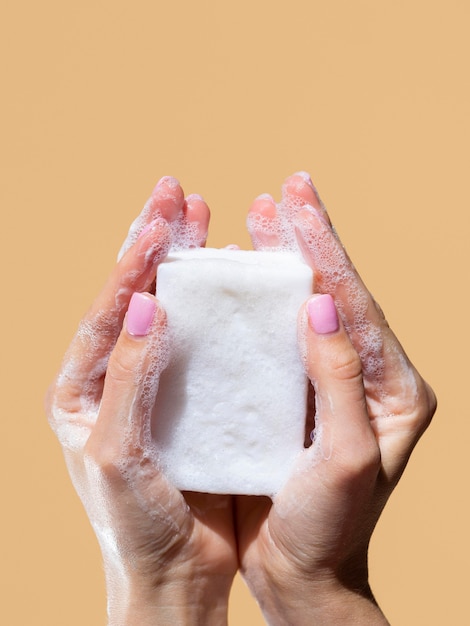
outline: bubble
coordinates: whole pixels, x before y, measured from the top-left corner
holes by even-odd
[[[369,381],[374,381],[375,390],[381,398],[385,398],[385,392],[382,385],[385,363],[383,351],[383,342],[381,330],[368,319],[368,308],[372,302],[367,292],[359,285],[356,273],[334,229],[326,224],[320,229],[310,227],[302,220],[301,234],[311,256],[319,282],[314,290],[319,290],[323,293],[337,294],[335,301],[340,315],[347,331],[354,342],[362,363],[364,378]],[[303,258],[296,235],[297,215],[303,209],[310,210],[318,216],[321,212],[305,204],[304,198],[293,195],[285,196],[281,203],[277,204],[275,216],[271,217],[252,211],[248,215],[247,224],[255,249],[274,250],[294,253]],[[266,241],[273,242],[273,245],[266,245]],[[343,303],[347,303],[347,312]]]
[[[175,220],[167,221],[170,227],[172,244],[169,251],[175,251],[198,247],[202,245],[207,237],[207,233],[200,233],[200,222],[193,220],[188,220],[182,206]],[[141,213],[132,223],[129,229],[128,234],[118,254],[117,260],[120,261],[124,255],[137,240],[140,234],[151,221],[158,218],[164,219],[154,200],[151,196],[144,206]],[[158,256],[158,241],[148,252],[149,255]]]

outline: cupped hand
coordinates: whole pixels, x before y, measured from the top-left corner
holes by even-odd
[[[304,624],[387,623],[374,601],[368,582],[367,554],[370,537],[384,505],[401,475],[415,445],[429,423],[436,407],[435,395],[410,362],[354,268],[332,227],[325,210],[309,178],[302,172],[289,178],[284,185],[282,202],[278,205],[268,196],[259,197],[250,211],[249,225],[256,248],[298,247],[313,269],[317,294],[307,302],[299,314],[299,342],[314,395],[310,419],[314,424],[312,445],[303,451],[288,482],[272,500],[242,497],[237,500],[237,529],[242,573],[271,624]]]
[[[119,261],[102,292],[85,317],[65,357],[61,370],[48,394],[47,408],[50,421],[62,445],[70,474],[98,538],[102,552],[107,580],[109,625],[159,623],[225,623],[229,590],[238,565],[230,497],[181,493],[166,480],[159,468],[158,455],[152,442],[150,420],[160,373],[165,366],[168,347],[165,314],[149,290],[154,282],[157,264],[164,259],[171,245],[188,243],[204,245],[209,219],[208,207],[199,196],[185,197],[176,179],[164,178],[160,183],[130,232]]]

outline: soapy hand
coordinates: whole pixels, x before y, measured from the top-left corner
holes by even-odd
[[[289,177],[284,185],[282,202],[277,206],[271,197],[264,195],[257,199],[251,209],[248,222],[254,244],[258,249],[299,248],[314,271],[317,294],[306,303],[299,315],[299,337],[306,370],[312,384],[311,421],[314,426],[311,446],[302,453],[292,477],[272,502],[266,498],[241,497],[237,499],[237,533],[242,574],[271,624],[332,624],[351,623],[386,624],[386,620],[375,603],[368,582],[367,552],[371,533],[389,496],[400,477],[415,445],[429,423],[436,406],[435,395],[413,367],[354,268],[332,227],[325,210],[308,176],[302,173]]]
[[[142,213],[132,227],[121,253],[121,258],[102,292],[85,317],[67,353],[60,372],[48,395],[47,406],[50,421],[62,445],[71,477],[89,516],[102,550],[107,581],[109,626],[159,624],[210,623],[225,624],[229,590],[238,565],[233,528],[231,498],[190,493],[184,495],[171,485],[159,470],[151,440],[150,417],[160,374],[166,363],[167,345],[165,314],[154,297],[148,293],[155,279],[156,267],[166,255],[171,244],[177,247],[204,245],[209,219],[208,207],[199,196],[185,197],[176,179],[164,178],[157,186]]]
[[[159,469],[151,439],[151,418],[160,374],[165,367],[168,354],[165,314],[152,294],[158,263],[164,259],[171,244],[174,249],[204,245],[209,221],[208,207],[198,195],[185,198],[176,179],[163,178],[133,225],[122,248],[119,261],[103,291],[82,322],[47,399],[49,418],[63,447],[69,470],[101,545],[107,579],[109,626],[177,623],[226,624],[228,593],[238,565],[270,624],[295,624],[386,623],[368,585],[367,554],[369,539],[382,508],[400,476],[416,442],[428,424],[435,409],[435,396],[412,366],[347,257],[308,175],[301,173],[286,180],[281,205],[265,194],[256,200],[249,215],[249,229],[256,249],[283,249],[301,253],[314,271],[317,292],[299,312],[299,340],[307,373],[312,383],[308,432],[312,431],[313,444],[301,453],[295,470],[285,487],[274,498],[218,496],[180,492],[171,485]]]

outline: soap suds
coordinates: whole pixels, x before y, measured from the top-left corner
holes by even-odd
[[[368,308],[372,305],[366,291],[360,287],[353,267],[335,231],[327,223],[322,211],[306,205],[303,198],[290,194],[285,196],[282,202],[276,205],[276,211],[274,217],[268,217],[255,211],[249,213],[247,223],[255,248],[288,251],[303,257],[301,250],[307,248],[308,261],[315,268],[316,290],[334,295],[337,308],[347,331],[352,339],[361,359],[365,381],[372,381],[381,401],[386,397],[382,384],[385,361],[383,353],[383,342],[381,329],[368,319]],[[321,228],[315,228],[305,220],[298,219],[298,213],[303,210],[307,210],[317,215]],[[269,249],[264,244],[267,235],[278,243]],[[297,231],[302,239],[299,243]],[[347,302],[348,312],[343,304]],[[307,356],[302,354],[303,360]]]
[[[285,201],[277,205],[275,215],[271,217],[262,214],[252,210],[248,215],[247,222],[248,229],[255,249],[260,250],[282,251],[294,253],[301,258],[295,235],[294,219],[299,210],[305,205],[305,201],[299,197],[291,196],[289,201]],[[264,245],[267,237],[277,242],[276,245],[270,246]]]
[[[182,204],[175,219],[171,220],[166,220],[170,226],[171,234],[171,244],[170,251],[175,251],[200,247],[204,243],[208,232],[200,233],[200,223],[194,219],[187,219]],[[155,198],[151,196],[144,206],[140,214],[132,223],[129,229],[128,234],[120,249],[117,259],[120,261],[124,255],[137,240],[142,232],[153,220],[159,219],[164,219],[161,211]],[[167,195],[170,199],[171,194]]]
[[[385,362],[383,351],[383,341],[381,329],[368,318],[369,306],[373,306],[372,302],[365,289],[360,286],[354,269],[348,258],[344,249],[339,240],[327,225],[322,223],[321,228],[317,229],[305,221],[298,221],[297,226],[311,256],[317,280],[317,286],[322,293],[335,294],[335,303],[346,330],[354,343],[360,357],[365,381],[373,381],[376,391],[382,400],[385,394],[382,384]]]

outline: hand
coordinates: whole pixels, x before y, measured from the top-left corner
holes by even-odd
[[[314,394],[310,419],[314,423],[313,444],[302,453],[290,480],[273,501],[245,496],[237,499],[237,530],[242,573],[271,624],[296,624],[387,623],[374,601],[368,580],[367,554],[370,537],[384,505],[401,475],[415,445],[429,423],[436,406],[435,396],[409,361],[373,299],[357,274],[332,228],[325,210],[309,178],[301,173],[286,180],[281,204],[276,206],[271,197],[261,196],[252,206],[248,222],[254,244],[258,249],[299,246],[314,271],[316,291],[326,295],[314,296],[300,312],[299,327],[301,349]]]
[[[238,564],[233,528],[231,498],[198,494],[182,494],[167,481],[160,471],[157,456],[150,440],[150,415],[167,349],[165,315],[152,295],[146,292],[155,280],[156,266],[166,255],[170,245],[204,244],[209,220],[209,209],[199,196],[190,196],[186,200],[177,181],[165,177],[155,189],[143,212],[132,227],[119,261],[104,289],[84,319],[67,353],[61,370],[48,395],[47,406],[50,421],[63,447],[69,471],[96,533],[102,550],[107,581],[109,620],[111,626],[158,624],[222,624],[226,622],[228,595]]]

